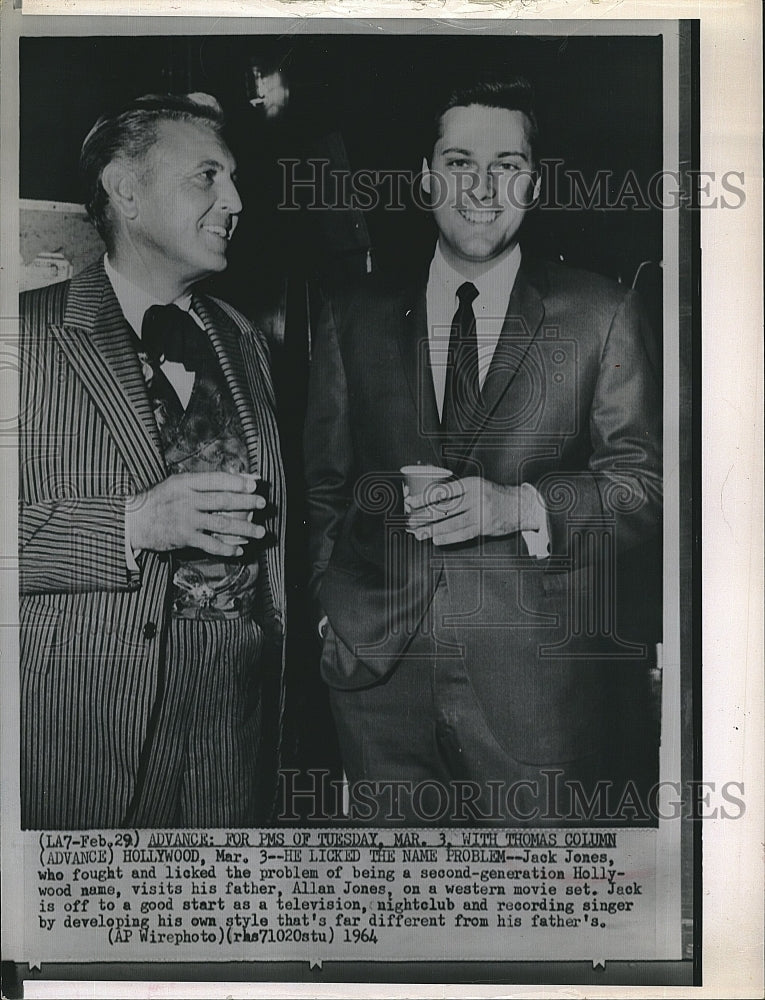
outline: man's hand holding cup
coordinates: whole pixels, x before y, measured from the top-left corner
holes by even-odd
[[[192,472],[172,475],[146,492],[128,498],[126,509],[126,524],[127,540],[133,551],[149,550],[166,551],[188,547],[199,549],[211,555],[229,558],[242,556],[242,546],[253,540],[262,539],[265,535],[264,526],[249,521],[255,511],[264,510],[266,499],[256,492],[258,482],[255,476],[223,472]]]

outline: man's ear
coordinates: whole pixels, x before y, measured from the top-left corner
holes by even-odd
[[[104,168],[101,175],[101,182],[115,211],[125,219],[134,219],[138,212],[138,206],[136,194],[137,180],[136,175],[126,162],[118,158],[108,163]]]
[[[430,194],[431,192],[431,174],[430,167],[427,161],[427,158],[423,156],[422,164],[421,181],[422,188],[425,193]]]

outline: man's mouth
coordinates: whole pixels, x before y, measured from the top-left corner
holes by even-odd
[[[217,236],[226,241],[230,240],[233,230],[233,226],[215,225],[207,224],[200,227],[205,231]]]
[[[475,225],[490,225],[498,219],[501,213],[501,209],[482,209],[478,210],[464,209],[458,209],[459,215],[469,223]]]

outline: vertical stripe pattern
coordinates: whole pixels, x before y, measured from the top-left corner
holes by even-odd
[[[160,553],[142,552],[137,573],[127,571],[124,550],[124,495],[148,489],[166,477],[163,455],[130,334],[100,261],[70,281],[21,296],[20,451],[21,730],[22,825],[26,828],[113,828],[129,820],[140,802],[147,825],[157,825],[164,805],[153,813],[145,792],[135,787],[139,773],[151,784],[147,760],[156,753],[157,726],[179,674],[167,665],[169,560]],[[265,558],[268,600],[264,624],[278,636],[284,628],[283,539],[283,484],[267,359],[256,334],[243,317],[211,300],[200,298],[200,313],[210,333],[232,356],[227,375],[237,385],[237,404],[251,452],[256,445],[263,475],[273,476],[276,542]],[[236,656],[253,657],[250,630],[226,646]],[[201,665],[221,647],[204,635]],[[257,745],[257,710],[248,715],[255,735],[245,740],[250,748]],[[187,635],[181,662],[191,664],[193,642]],[[200,805],[202,794],[185,791],[186,801]],[[225,717],[232,717],[232,706],[218,698]],[[263,709],[281,715],[281,693],[278,704]]]
[[[212,827],[253,825],[256,814],[254,768],[259,746],[259,663],[263,635],[258,625],[252,622],[174,618],[169,626],[164,694],[147,769],[147,779],[136,801],[133,820],[138,827],[149,826]]]

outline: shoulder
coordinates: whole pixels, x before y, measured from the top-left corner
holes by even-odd
[[[206,295],[203,298],[205,302],[224,314],[234,325],[240,334],[246,337],[253,337],[267,346],[268,341],[262,330],[258,327],[246,316],[228,302],[216,296]]]
[[[200,297],[205,301],[224,313],[243,331],[251,331],[256,328],[247,317],[233,306],[224,300],[216,296],[206,295]]]
[[[590,335],[596,337],[606,335],[617,317],[621,316],[626,324],[634,323],[642,313],[637,293],[629,287],[602,275],[556,263],[547,263],[536,266],[536,272],[532,271],[532,282],[537,288],[542,298],[547,316],[551,322],[560,324],[580,336]]]
[[[103,258],[99,257],[79,272],[71,279],[22,293],[19,298],[20,314],[24,319],[28,328],[42,329],[51,324],[57,325],[65,322],[87,325],[92,321],[106,290],[110,286],[104,269]]]
[[[270,373],[272,356],[272,343],[263,331],[241,312],[225,300],[215,296],[205,295],[199,297],[208,311],[208,319],[222,331],[227,328],[237,338],[239,346],[245,355],[253,358],[261,372]]]
[[[324,297],[325,311],[329,311],[337,321],[344,325],[362,322],[367,326],[375,317],[384,315],[391,310],[399,311],[413,300],[418,293],[424,293],[425,281],[406,284],[392,281],[382,275],[372,275],[341,289],[328,292]]]
[[[29,326],[36,328],[44,328],[51,324],[61,323],[66,310],[66,306],[71,282],[67,280],[36,289],[26,291],[21,293],[19,297],[19,308],[21,316]]]
[[[606,307],[615,307],[622,303],[629,292],[629,288],[608,277],[582,269],[568,266],[562,263],[546,262],[541,264],[536,263],[532,266],[542,272],[546,286],[545,292],[546,296],[572,300],[577,302],[586,301],[595,304],[601,303]]]

